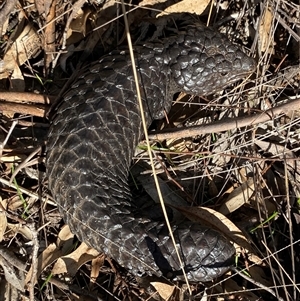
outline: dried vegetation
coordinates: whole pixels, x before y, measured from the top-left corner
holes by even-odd
[[[191,97],[180,94],[166,120],[155,124],[155,128],[168,130],[164,134],[151,132],[151,137],[159,140],[151,140],[155,157],[155,165],[166,201],[170,198],[182,207],[182,198],[189,203],[182,211],[190,218],[217,228],[237,245],[236,273],[232,270],[214,283],[190,284],[195,300],[299,300],[300,220],[300,173],[298,163],[300,141],[300,108],[299,85],[300,81],[299,48],[300,43],[299,20],[300,9],[298,1],[204,1],[183,1],[172,7],[173,1],[143,0],[126,6],[130,24],[133,29],[159,10],[167,9],[171,12],[189,11],[198,13],[234,41],[244,46],[246,52],[257,60],[257,71],[250,78],[208,99]],[[60,217],[54,201],[49,194],[45,174],[45,144],[49,122],[47,118],[50,105],[63,89],[64,85],[81,63],[94,59],[126,42],[120,7],[115,1],[27,0],[29,1],[3,0],[0,4],[1,51],[0,70],[1,151],[0,208],[0,300],[160,300],[187,300],[186,285],[181,283],[167,284],[161,279],[138,281],[108,258],[76,240]],[[136,159],[149,162],[142,141]],[[142,188],[154,196],[156,187],[151,184]],[[149,179],[150,170],[146,170],[142,173]],[[138,179],[143,187],[144,175]],[[245,273],[250,279],[242,278]]]

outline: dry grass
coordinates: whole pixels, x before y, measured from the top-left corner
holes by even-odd
[[[181,130],[160,138],[160,142],[149,140],[153,149],[155,169],[161,180],[165,199],[170,191],[195,206],[202,206],[195,215],[195,207],[186,215],[206,223],[219,212],[226,216],[225,224],[217,227],[239,245],[236,270],[243,271],[238,274],[232,271],[214,283],[190,284],[195,300],[299,300],[300,220],[300,176],[298,166],[299,146],[299,129],[300,37],[295,24],[298,20],[300,7],[287,0],[253,2],[247,1],[232,1],[228,7],[214,6],[203,15],[203,19],[219,25],[219,29],[236,42],[244,45],[246,51],[258,60],[257,72],[242,83],[208,99],[200,99],[179,95],[180,101],[174,105],[166,120],[155,123],[156,129]],[[77,241],[65,226],[47,189],[44,160],[48,125],[47,113],[54,98],[59,94],[78,61],[89,61],[115,48],[117,43],[124,44],[124,28],[122,19],[112,22],[118,15],[117,5],[109,0],[103,8],[94,1],[77,1],[73,4],[61,0],[23,2],[6,0],[0,11],[2,23],[0,74],[1,145],[0,254],[0,300],[49,300],[151,300],[172,292],[171,300],[187,300],[186,287],[181,283],[175,283],[175,288],[164,284],[162,279],[154,279],[157,292],[145,278],[142,284],[114,262]],[[169,5],[148,1],[151,9],[128,6],[131,28],[141,23],[154,9],[160,10]],[[149,162],[147,154],[140,150],[134,159]],[[243,273],[251,277],[252,281],[242,278]],[[213,214],[202,207],[216,210]],[[24,33],[26,38],[17,38]],[[142,141],[139,149],[145,148]],[[149,168],[144,174],[152,173]],[[197,7],[204,3],[199,0]]]

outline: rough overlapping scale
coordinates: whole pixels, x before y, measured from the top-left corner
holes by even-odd
[[[146,273],[159,275],[163,274],[182,280],[182,274],[176,254],[167,229],[162,223],[154,222],[142,216],[132,202],[127,182],[128,171],[135,148],[142,134],[140,111],[136,98],[136,91],[128,51],[115,51],[84,69],[65,94],[52,119],[47,146],[47,172],[49,180],[49,187],[65,220],[78,238],[98,250],[103,251],[134,274],[139,275]],[[177,36],[165,37],[161,40],[134,47],[145,113],[148,125],[156,118],[164,117],[164,108],[167,112],[171,106],[173,93],[183,91],[202,95],[212,93],[241,78],[253,70],[255,63],[225,38],[213,30],[192,22],[179,30]],[[189,222],[174,226],[174,235],[180,250],[189,279],[193,281],[207,281],[219,276],[228,269],[234,250],[230,243],[218,232]]]

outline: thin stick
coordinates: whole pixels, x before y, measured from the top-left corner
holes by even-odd
[[[234,129],[257,124],[265,122],[274,119],[275,116],[285,112],[285,114],[289,111],[299,110],[300,106],[300,98],[297,98],[293,100],[288,100],[284,103],[259,114],[255,114],[247,116],[238,117],[234,119],[230,118],[223,120],[217,121],[212,123],[189,127],[188,128],[168,130],[168,132],[162,132],[155,134],[149,134],[149,139],[154,139],[161,140],[179,138],[184,138],[204,134],[222,132]]]

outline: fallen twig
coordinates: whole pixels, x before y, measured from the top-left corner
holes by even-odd
[[[202,134],[206,134],[219,132],[223,132],[229,130],[253,125],[271,120],[277,115],[291,111],[298,110],[300,107],[300,98],[292,100],[288,100],[284,103],[275,107],[260,113],[247,116],[238,117],[234,119],[229,118],[211,123],[194,126],[187,128],[181,129],[183,128],[168,129],[168,132],[161,131],[158,133],[153,133],[149,134],[149,139],[159,140],[179,138],[184,138],[198,135]]]

